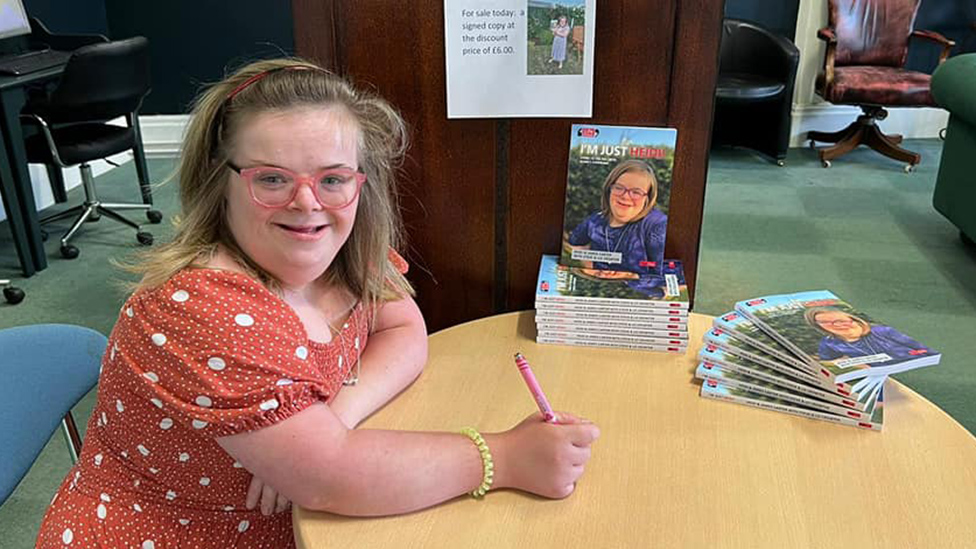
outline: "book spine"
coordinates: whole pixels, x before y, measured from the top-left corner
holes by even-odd
[[[827,389],[819,379],[811,375],[783,364],[772,362],[768,364],[757,364],[791,378],[811,384],[817,387],[821,387]],[[706,344],[701,350],[699,355],[700,359],[704,361],[715,362],[721,365],[730,364],[735,364],[730,360],[722,360],[713,356],[712,352],[716,350],[721,350],[724,354],[727,350],[712,344]],[[754,362],[733,353],[725,353],[736,359],[749,362]]]
[[[605,334],[570,332],[566,331],[538,330],[538,336],[561,338],[605,341],[615,343],[624,343],[647,344],[667,346],[678,346],[687,347],[688,341],[685,339],[663,338],[657,337],[635,337]]]
[[[684,330],[655,329],[647,326],[634,327],[634,325],[583,324],[556,323],[537,320],[536,325],[538,331],[562,331],[583,334],[632,336],[637,337],[651,337],[681,339],[688,339],[688,332]]]
[[[536,343],[601,348],[614,348],[647,351],[659,351],[683,354],[687,349],[687,347],[681,346],[670,346],[646,344],[624,343],[613,343],[595,340],[540,336],[537,336]]]
[[[757,369],[735,363],[715,361],[709,360],[703,360],[702,365],[706,370],[717,365],[722,369],[748,376],[764,382],[771,383],[783,388],[824,400],[837,404],[843,407],[855,409],[861,411],[865,409],[865,403],[852,398],[848,398],[809,386],[801,382],[792,380]]]
[[[589,305],[607,307],[629,307],[641,309],[649,308],[654,309],[681,310],[686,312],[690,306],[687,301],[648,300],[613,298],[606,298],[579,296],[541,295],[536,294],[536,303],[544,302],[549,303],[584,303]]]
[[[569,309],[565,308],[553,309],[536,306],[536,318],[549,319],[583,320],[615,321],[628,324],[659,323],[687,326],[688,316],[664,314],[653,314],[649,315],[630,313],[609,312]]]
[[[882,431],[882,424],[864,420],[856,420],[817,411],[797,407],[793,407],[771,402],[732,395],[720,394],[704,389],[704,383],[701,397],[730,402],[780,412],[812,419],[816,419],[838,424],[878,431]]]

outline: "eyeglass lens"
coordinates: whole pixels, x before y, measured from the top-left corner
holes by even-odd
[[[248,171],[248,179],[255,199],[267,205],[278,206],[290,203],[297,192],[297,188],[303,179],[288,171],[274,168],[256,168]],[[325,170],[308,179],[319,202],[326,206],[341,207],[349,204],[354,200],[359,190],[359,183],[356,171],[344,169]]]

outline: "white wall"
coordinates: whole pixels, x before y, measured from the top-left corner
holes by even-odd
[[[801,0],[798,11],[795,42],[801,53],[795,87],[792,113],[791,146],[806,146],[805,135],[808,130],[831,131],[840,130],[856,119],[860,112],[858,107],[833,105],[821,99],[814,91],[816,76],[823,68],[825,43],[816,36],[817,31],[827,25],[827,0]],[[947,126],[948,112],[938,108],[890,108],[888,118],[878,124],[885,133],[897,133],[909,138],[937,138],[939,130]]]

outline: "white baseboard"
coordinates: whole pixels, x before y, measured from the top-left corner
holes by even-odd
[[[183,132],[189,120],[189,115],[149,115],[140,117],[143,142],[147,158],[174,157],[179,153]],[[54,200],[45,166],[40,164],[29,164],[29,174],[31,179],[36,208],[40,211],[54,204]],[[81,185],[80,171],[76,166],[63,170],[65,187],[69,190]],[[113,166],[102,160],[90,162],[94,177],[110,170]],[[133,156],[130,150],[108,158],[114,163],[121,164],[132,160]],[[6,213],[0,203],[0,221],[6,220]]]
[[[793,107],[790,146],[797,147],[807,146],[806,133],[811,130],[830,132],[842,129],[854,121],[861,112],[859,107],[819,103]],[[906,138],[936,138],[940,130],[946,127],[949,113],[942,108],[888,108],[888,117],[878,124],[885,133],[901,134]]]

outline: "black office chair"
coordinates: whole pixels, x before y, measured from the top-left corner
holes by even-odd
[[[750,148],[774,160],[780,166],[784,165],[790,138],[792,97],[800,52],[789,39],[775,34],[755,23],[727,18],[723,23],[723,32],[720,50],[720,66],[716,91],[716,99],[713,129],[713,143],[717,145],[732,145]]]
[[[79,164],[86,198],[82,205],[41,219],[42,224],[80,214],[61,240],[60,253],[69,260],[77,257],[80,251],[68,242],[86,220],[97,220],[103,215],[136,229],[138,242],[149,246],[154,238],[134,222],[112,210],[145,210],[150,222],[157,223],[163,218],[159,211],[152,209],[150,194],[149,204],[130,204],[102,203],[97,199],[91,168],[87,162],[137,148],[141,140],[138,122],[138,110],[144,97],[150,92],[148,41],[142,36],[124,40],[93,44],[77,49],[69,60],[59,83],[49,96],[32,98],[21,115],[25,122],[36,124],[40,131],[26,140],[28,161],[64,168]],[[123,116],[127,119],[127,127],[113,125],[105,122]],[[146,181],[143,186],[144,201],[148,185]]]

